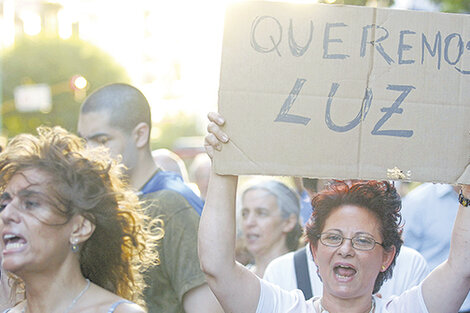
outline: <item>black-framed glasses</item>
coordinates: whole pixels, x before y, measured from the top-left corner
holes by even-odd
[[[351,238],[345,238],[342,234],[331,232],[324,232],[326,233],[321,233],[318,237],[323,245],[333,247],[340,247],[345,239],[351,240],[352,247],[358,250],[366,251],[368,250],[372,250],[375,246],[377,244],[383,247],[383,243],[380,243],[370,236],[362,234],[358,234]]]

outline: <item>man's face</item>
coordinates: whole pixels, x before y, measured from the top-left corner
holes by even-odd
[[[132,134],[127,134],[119,128],[111,126],[109,120],[109,116],[106,111],[95,111],[97,112],[82,113],[80,114],[78,124],[78,134],[87,141],[87,143],[90,147],[103,146],[108,148],[111,156],[116,159],[120,155],[122,158],[122,163],[130,170],[134,167],[137,160],[137,149],[132,138]]]

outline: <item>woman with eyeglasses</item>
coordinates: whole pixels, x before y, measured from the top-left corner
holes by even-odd
[[[314,196],[313,204],[315,211],[313,217],[307,226],[307,239],[324,286],[322,295],[306,301],[301,290],[288,292],[257,277],[235,261],[234,253],[235,237],[235,199],[237,184],[237,176],[223,176],[212,172],[206,202],[199,228],[199,252],[201,264],[211,288],[226,311],[237,313],[287,313],[451,313],[457,312],[470,289],[470,209],[469,205],[470,186],[463,186],[459,211],[454,228],[449,259],[427,276],[421,284],[406,291],[401,296],[384,299],[374,296],[386,278],[391,277],[395,260],[402,244],[400,237],[401,215],[400,216],[401,200],[395,188],[387,182],[370,181],[351,184],[336,184]],[[218,113],[209,113],[208,132],[205,141],[206,151],[211,158],[216,150],[220,151],[229,138],[221,129],[225,121]]]

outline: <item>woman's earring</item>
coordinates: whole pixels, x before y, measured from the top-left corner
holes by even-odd
[[[384,272],[386,268],[384,267],[386,266],[382,265],[382,272]]]
[[[72,238],[71,241],[71,248],[72,252],[76,253],[77,251],[78,253],[79,248],[78,243],[78,239],[76,238]]]

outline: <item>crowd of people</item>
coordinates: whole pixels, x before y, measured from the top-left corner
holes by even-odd
[[[168,313],[215,312],[265,312],[352,313],[411,312],[415,313],[470,312],[470,305],[465,301],[470,289],[470,269],[466,266],[470,257],[470,213],[466,199],[470,198],[470,187],[423,184],[411,191],[403,200],[391,181],[322,181],[296,178],[286,181],[273,178],[246,182],[238,190],[238,177],[212,172],[211,159],[231,138],[223,130],[225,121],[218,113],[210,113],[205,146],[207,152],[197,156],[189,167],[172,151],[165,149],[150,151],[151,120],[150,106],[144,95],[132,85],[116,83],[99,88],[85,99],[81,106],[76,135],[58,127],[40,127],[37,134],[23,134],[12,138],[0,154],[1,228],[0,312],[18,313],[135,312]],[[237,252],[243,248],[247,255],[242,258]]]
[[[385,281],[393,276],[394,268],[403,243],[402,235],[401,198],[394,186],[389,181],[358,181],[333,183],[312,198],[313,213],[305,228],[308,248],[316,265],[318,275],[323,285],[320,293],[309,300],[301,290],[288,291],[257,276],[245,267],[236,262],[235,252],[237,176],[219,175],[212,170],[206,202],[199,227],[199,253],[201,265],[212,290],[226,312],[254,312],[258,313],[287,312],[311,313],[334,312],[373,312],[428,313],[458,312],[470,289],[470,269],[467,265],[470,255],[470,213],[469,207],[470,185],[461,186],[458,210],[453,228],[449,253],[446,259],[418,284],[395,295],[383,297],[380,293],[381,287]],[[205,144],[208,153],[211,157],[231,139],[223,130],[225,120],[218,113],[211,113]]]

